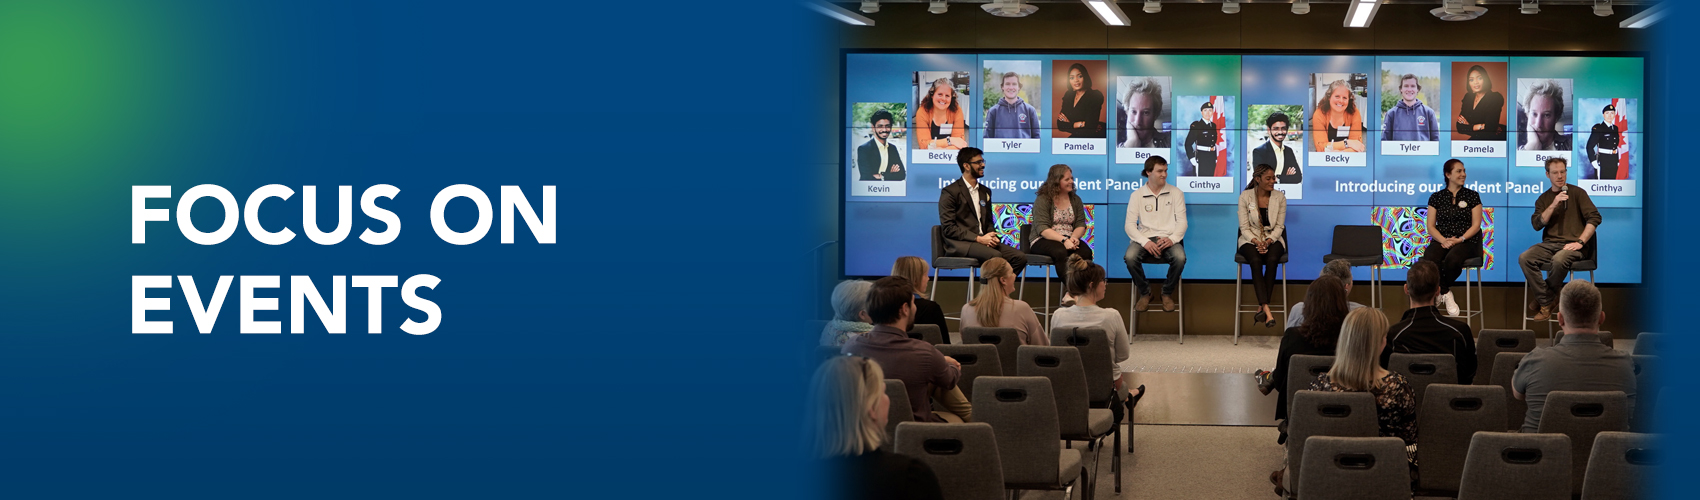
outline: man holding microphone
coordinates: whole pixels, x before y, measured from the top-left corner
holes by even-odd
[[[1537,198],[1531,221],[1534,229],[1543,231],[1542,242],[1531,247],[1520,255],[1519,260],[1528,285],[1534,290],[1536,299],[1528,305],[1535,321],[1545,321],[1551,316],[1557,291],[1561,289],[1573,264],[1584,258],[1582,251],[1584,245],[1595,237],[1596,229],[1602,221],[1600,213],[1589,197],[1581,188],[1566,183],[1568,166],[1564,158],[1551,158],[1546,161],[1545,166],[1552,187]],[[1540,273],[1547,270],[1547,277],[1543,280]]]

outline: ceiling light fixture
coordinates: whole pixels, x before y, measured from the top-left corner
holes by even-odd
[[[879,2],[875,0],[862,0],[860,7],[860,11],[863,13],[870,14],[877,13],[880,8]]]
[[[1520,13],[1527,15],[1539,14],[1540,10],[1538,0],[1522,0],[1521,2]]]
[[[1612,2],[1611,0],[1595,0],[1593,9],[1594,15],[1602,17],[1608,17],[1613,15]]]
[[[1240,6],[1238,2],[1234,0],[1226,0],[1222,6],[1222,12],[1225,14],[1237,14],[1240,10]]]
[[[995,0],[990,3],[984,4],[981,6],[986,12],[996,16],[1014,18],[1024,17],[1037,11],[1038,7],[1034,5],[1024,3],[1019,0]]]
[[[1343,24],[1344,27],[1359,28],[1367,27],[1373,20],[1374,16],[1379,8],[1380,2],[1377,0],[1352,0]]]
[[[1297,0],[1292,5],[1291,12],[1296,15],[1303,15],[1308,14],[1311,10],[1308,0]]]
[[[809,8],[834,19],[848,24],[860,26],[874,26],[874,21],[866,17],[829,3],[823,0],[814,0],[806,4]]]
[[[1082,0],[1100,19],[1105,25],[1116,26],[1128,26],[1130,22],[1126,14],[1111,0]]]
[[[1620,22],[1620,28],[1640,29],[1649,27],[1658,22],[1665,17],[1667,4],[1663,3],[1659,3]]]
[[[1146,0],[1143,7],[1143,12],[1150,14],[1155,14],[1161,12],[1162,8],[1161,3],[1157,0]]]
[[[1441,20],[1450,21],[1467,21],[1476,19],[1487,12],[1486,8],[1473,5],[1465,5],[1465,0],[1443,0],[1443,7],[1431,9],[1430,13]]]
[[[935,14],[942,14],[946,13],[948,9],[947,2],[944,0],[931,0],[929,3],[928,12]]]

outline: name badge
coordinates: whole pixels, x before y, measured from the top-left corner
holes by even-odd
[[[1337,133],[1340,137],[1344,138],[1349,136],[1350,128],[1349,126],[1342,126],[1337,128]]]
[[[953,125],[952,123],[947,123],[939,126],[940,133],[938,133],[942,136],[947,136],[951,134]]]
[[[1147,204],[1145,207],[1145,211],[1148,212],[1152,212],[1156,209],[1154,204]]]
[[[1457,206],[1462,209],[1464,208],[1468,208],[1468,203],[1465,201],[1457,201]]]

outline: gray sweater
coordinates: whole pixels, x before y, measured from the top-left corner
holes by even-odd
[[[1045,230],[1050,229],[1053,225],[1052,219],[1054,208],[1054,203],[1051,196],[1039,196],[1035,201],[1032,208],[1031,218],[1033,235],[1022,235],[1026,245],[1040,240]],[[1086,216],[1082,199],[1073,192],[1068,194],[1071,207],[1075,215],[1074,228],[1086,227]]]

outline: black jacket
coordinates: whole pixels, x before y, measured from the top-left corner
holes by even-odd
[[[1199,171],[1206,167],[1211,167],[1211,172],[1199,172],[1188,167],[1182,169],[1180,175],[1185,176],[1189,175],[1210,176],[1214,175],[1214,169],[1217,156],[1214,151],[1219,133],[1214,123],[1199,120],[1192,123],[1184,144],[1186,157],[1197,161]],[[1208,152],[1197,150],[1198,147],[1211,148]]]
[[[880,154],[878,142],[874,138],[870,140],[857,148],[857,163],[860,181],[875,181],[874,175],[889,167],[891,165],[879,165]],[[888,142],[886,145],[888,158],[891,163],[900,166],[899,172],[886,172],[883,176],[884,181],[900,181],[905,179],[907,169],[904,165],[896,147]]]
[[[1592,128],[1587,144],[1587,157],[1590,162],[1599,161],[1599,154],[1598,150],[1602,148],[1616,150],[1619,146],[1620,137],[1618,128],[1614,125],[1608,125],[1604,123],[1595,123]],[[1617,159],[1615,153],[1609,156],[1614,164]]]
[[[1277,183],[1288,184],[1294,184],[1301,183],[1303,175],[1302,168],[1292,147],[1284,147],[1284,162],[1276,173]],[[1252,167],[1265,164],[1273,167],[1277,166],[1273,145],[1265,140],[1264,144],[1254,149],[1252,153]],[[1293,168],[1296,173],[1291,175],[1284,174],[1287,167]]]
[[[1407,309],[1401,321],[1389,327],[1387,344],[1381,355],[1380,363],[1382,367],[1387,368],[1392,353],[1427,354],[1451,354],[1455,356],[1459,384],[1470,385],[1479,367],[1475,340],[1468,324],[1441,314],[1435,305]]]
[[[938,208],[942,234],[946,242],[946,253],[953,256],[965,255],[967,251],[967,244],[973,242],[977,237],[992,231],[994,227],[991,200],[992,190],[983,184],[978,184],[980,203],[980,221],[976,228],[973,200],[964,181],[959,178],[941,190]]]

